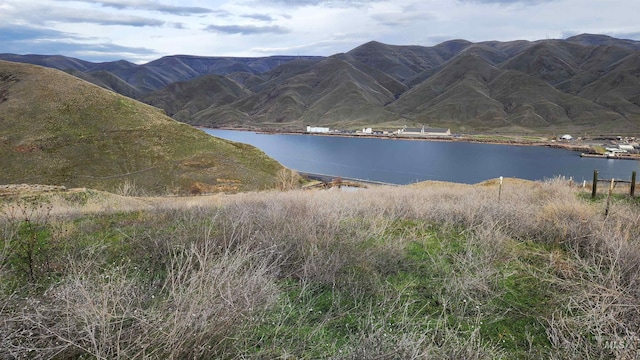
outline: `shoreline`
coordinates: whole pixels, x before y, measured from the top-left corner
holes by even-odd
[[[636,161],[640,160],[640,155],[635,154],[623,155],[608,156],[604,154],[580,153],[581,158],[582,157],[589,158],[599,158],[617,160],[636,160]]]
[[[366,138],[392,140],[417,141],[448,142],[461,142],[502,145],[519,146],[535,146],[548,147],[562,149],[595,155],[591,146],[586,144],[578,144],[565,142],[549,141],[524,141],[515,139],[511,140],[485,139],[472,138],[467,135],[453,136],[417,136],[390,134],[384,135],[362,134],[334,133],[312,133],[304,131],[267,130],[248,128],[222,127],[217,127],[197,126],[197,128],[216,130],[227,130],[253,132],[258,134],[277,135],[303,135],[354,138]],[[490,135],[480,134],[477,136],[492,136]],[[507,136],[505,135],[495,135],[498,136]]]
[[[323,183],[328,184],[337,181],[336,185],[353,186],[360,187],[368,185],[395,186],[402,186],[405,184],[400,184],[384,182],[381,181],[369,180],[347,177],[316,173],[306,172],[298,172],[298,174],[309,179],[314,180],[320,181]]]
[[[227,130],[252,132],[257,134],[274,135],[303,135],[354,138],[365,138],[389,140],[414,141],[449,142],[459,142],[515,146],[533,146],[546,147],[571,151],[578,152],[580,157],[585,157],[618,160],[631,160],[640,161],[640,154],[632,153],[634,154],[626,153],[625,155],[609,156],[598,151],[607,144],[603,143],[595,143],[592,141],[585,143],[581,140],[545,140],[541,135],[539,141],[522,139],[522,137],[535,137],[526,135],[507,135],[475,134],[477,135],[464,134],[445,136],[382,134],[345,133],[341,132],[325,133],[314,133],[301,130],[280,130],[248,128],[195,126],[196,128],[216,130]],[[608,141],[613,140],[604,138]]]

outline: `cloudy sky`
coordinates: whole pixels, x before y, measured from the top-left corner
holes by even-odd
[[[640,0],[310,0],[0,0],[0,53],[31,54],[59,54],[94,61],[107,61],[123,59],[138,63],[147,62],[165,55],[178,54],[214,56],[328,55],[346,51],[371,40],[397,45],[416,45],[431,46],[450,39],[465,39],[470,41],[563,38],[581,33],[596,33],[640,41]]]

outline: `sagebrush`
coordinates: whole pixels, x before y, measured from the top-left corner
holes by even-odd
[[[640,243],[640,212],[636,200],[616,199],[605,218],[603,201],[587,201],[564,182],[507,182],[498,200],[498,187],[491,184],[468,186],[450,184],[415,187],[376,187],[355,192],[325,191],[294,191],[239,194],[197,204],[173,198],[172,203],[145,208],[85,213],[77,209],[83,205],[49,199],[68,208],[51,208],[40,241],[49,245],[47,263],[33,279],[11,260],[16,249],[10,245],[20,238],[20,214],[10,212],[12,201],[3,204],[2,236],[4,241],[0,261],[0,358],[308,358],[361,359],[632,358],[638,356]]]

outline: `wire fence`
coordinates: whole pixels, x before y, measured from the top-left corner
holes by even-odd
[[[591,192],[593,199],[599,194],[607,194],[611,193],[620,194],[627,194],[631,196],[636,196],[636,178],[637,172],[633,171],[630,177],[626,179],[607,176],[606,174],[600,174],[598,170],[594,170],[592,182],[588,183],[588,188]],[[583,181],[582,187],[586,189],[587,187],[587,182]]]

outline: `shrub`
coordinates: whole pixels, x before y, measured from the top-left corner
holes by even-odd
[[[0,358],[26,357],[167,358],[428,358],[632,358],[637,350],[640,265],[640,229],[637,203],[615,199],[606,218],[602,201],[585,201],[561,180],[542,183],[505,182],[499,202],[496,183],[481,186],[375,187],[356,192],[298,190],[164,200],[128,199],[122,212],[114,202],[111,210],[89,214],[88,207],[96,209],[95,200],[89,199],[64,212],[62,202],[51,202],[52,210],[3,204],[1,280],[10,279],[13,285],[0,287]],[[13,241],[34,237],[48,243],[47,259],[36,256],[33,269],[38,287],[31,286],[28,268],[15,265]],[[31,223],[47,225],[33,230],[23,224],[27,216]]]
[[[52,208],[50,204],[33,200],[20,200],[3,208],[1,213],[4,226],[4,245],[3,254],[0,258],[0,268],[10,272],[17,276],[25,278],[31,283],[35,283],[44,275],[50,273],[54,265],[51,258],[55,247],[51,233],[50,217]]]

